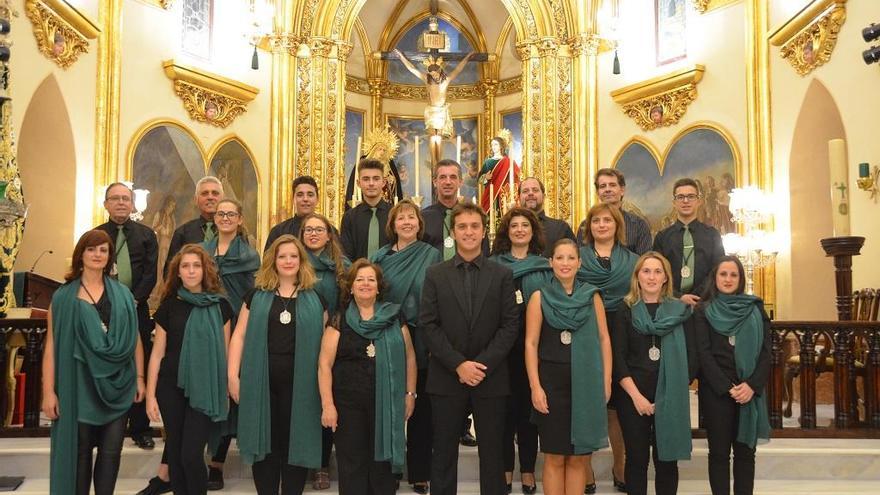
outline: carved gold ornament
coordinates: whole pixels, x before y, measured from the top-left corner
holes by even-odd
[[[718,8],[738,2],[740,0],[692,0],[694,7],[697,11],[701,13],[705,13]]]
[[[687,106],[697,98],[697,85],[701,80],[705,71],[705,66],[697,65],[649,80],[638,83],[613,91],[611,95],[615,102],[623,106],[624,112],[629,116],[644,130],[651,130],[661,127],[674,125],[678,123],[686,111]]]
[[[399,140],[395,133],[391,130],[389,125],[385,124],[384,128],[378,128],[373,130],[364,140],[362,145],[362,149],[357,152],[361,155],[365,155],[379,160],[386,164],[391,159],[396,157],[399,146]],[[384,147],[386,151],[384,159],[378,156],[372,156],[371,154],[378,145]]]
[[[426,86],[391,83],[386,80],[376,80],[375,86],[382,98],[409,101],[422,101],[427,99],[427,91]],[[485,98],[485,89],[479,84],[449,86],[447,98],[452,101],[461,101],[480,100]],[[370,81],[346,74],[345,81],[345,90],[369,96],[372,95]],[[519,77],[500,81],[499,91],[498,95],[511,94],[521,90],[521,81]]]
[[[238,116],[246,112],[246,105],[255,98],[259,92],[257,88],[194,68],[175,64],[173,60],[162,62],[166,76],[174,82],[175,94],[180,97],[190,117],[194,120],[223,128],[227,127]]]
[[[33,30],[40,52],[63,69],[70,67],[82,54],[87,53],[89,46],[89,40],[97,37],[100,31],[94,23],[66,2],[62,0],[26,0],[25,5],[26,14],[33,26]]]
[[[836,44],[838,34],[846,18],[845,0],[814,0],[772,34],[769,41],[775,46],[781,46],[780,54],[782,58],[788,61],[799,75],[804,76],[829,61]]]

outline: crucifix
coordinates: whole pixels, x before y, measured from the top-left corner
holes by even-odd
[[[448,89],[454,79],[462,72],[468,61],[490,61],[490,53],[469,53],[442,51],[448,49],[448,38],[446,32],[440,31],[437,17],[438,9],[438,0],[430,0],[430,8],[429,29],[420,36],[419,45],[424,51],[406,54],[396,49],[390,52],[380,52],[377,57],[383,60],[400,60],[411,73],[425,83],[427,88],[428,104],[424,112],[426,130],[430,137],[428,144],[433,164],[440,160],[441,144],[443,138],[451,138],[454,133],[447,97]],[[460,61],[448,76],[443,67],[449,61]],[[424,73],[415,67],[412,61],[421,62],[425,67]]]

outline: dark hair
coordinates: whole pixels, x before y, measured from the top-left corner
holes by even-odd
[[[528,180],[534,180],[537,182],[542,193],[543,195],[545,192],[545,187],[543,183],[539,178],[532,176],[524,178],[521,182],[520,180],[519,189],[519,191],[518,191],[521,196],[522,192],[522,187],[524,183]]]
[[[433,177],[431,178],[436,178],[438,169],[441,167],[449,166],[453,166],[457,168],[459,175],[461,175],[461,165],[453,159],[442,159],[437,162],[433,169]]]
[[[454,229],[456,218],[463,213],[474,213],[479,215],[484,229],[486,229],[488,218],[486,212],[478,205],[472,202],[460,201],[452,208],[450,224],[451,222],[451,228]]]
[[[398,241],[398,235],[394,228],[394,224],[401,210],[405,208],[410,208],[415,212],[418,223],[418,228],[416,238],[417,240],[421,240],[423,236],[425,228],[425,223],[418,207],[411,199],[405,199],[400,201],[392,207],[389,213],[386,228],[386,234],[389,243],[393,244]]]
[[[673,197],[676,193],[676,190],[680,187],[691,186],[695,188],[698,195],[701,195],[701,189],[698,183],[694,179],[690,178],[681,178],[676,181],[673,186]]]
[[[202,265],[203,273],[201,285],[202,291],[207,293],[222,294],[224,290],[218,274],[218,270],[213,258],[200,244],[186,244],[181,249],[170,261],[162,292],[161,300],[165,300],[171,297],[176,297],[178,289],[183,285],[179,275],[180,264],[183,256],[190,254],[194,254],[198,256]]]
[[[551,259],[555,254],[556,250],[560,247],[564,245],[569,245],[573,247],[578,254],[579,259],[580,257],[580,251],[576,241],[568,238],[563,237],[555,242],[553,246],[551,252]]]
[[[379,161],[374,159],[368,158],[364,158],[359,161],[357,170],[359,178],[360,170],[366,170],[370,169],[379,170],[380,172],[384,172],[384,165]]]
[[[607,176],[616,178],[619,186],[625,187],[626,185],[625,177],[623,173],[616,169],[610,168],[600,168],[596,173],[594,179],[594,185],[598,190],[598,178],[601,176]]]
[[[296,188],[300,185],[304,184],[312,186],[315,190],[318,195],[319,191],[318,185],[315,179],[312,176],[304,175],[298,177],[293,180],[292,185],[292,191],[295,192]]]
[[[385,283],[382,269],[379,265],[371,262],[365,258],[360,258],[353,263],[346,273],[343,283],[340,285],[341,289],[342,303],[340,307],[343,314],[344,310],[353,298],[351,291],[358,272],[360,269],[369,267],[373,269],[376,275],[378,292],[377,295],[377,300],[381,300],[381,295],[385,290]]]
[[[244,222],[244,215],[243,206],[241,202],[235,199],[229,198],[225,198],[218,201],[217,206],[219,212],[219,205],[226,203],[234,205],[242,221],[242,222],[237,228],[236,235],[242,237],[242,240],[246,243],[248,243],[248,232]]]
[[[520,207],[514,207],[502,216],[493,242],[491,251],[493,255],[510,252],[512,248],[512,243],[509,237],[510,224],[515,216],[520,216],[526,218],[530,223],[532,230],[532,237],[529,243],[528,252],[532,254],[541,255],[545,247],[544,231],[543,227],[534,212],[526,208]]]
[[[447,77],[445,72],[441,66],[437,64],[432,64],[427,67],[426,76],[427,83],[431,83],[438,84],[442,83]],[[436,79],[429,73],[433,71],[440,71],[440,78]]]
[[[337,286],[341,287],[344,277],[345,272],[344,265],[344,256],[340,241],[337,233],[328,219],[323,215],[316,213],[311,213],[303,218],[300,225],[300,230],[298,233],[298,238],[305,246],[304,232],[307,222],[311,219],[317,219],[324,224],[329,239],[325,249],[329,249],[329,255],[335,266],[335,272],[337,280]]]
[[[132,200],[134,195],[133,190],[129,185],[122,182],[114,182],[107,186],[105,190],[105,202],[109,197],[109,193],[112,188],[118,186],[122,186],[126,188],[129,192]]]
[[[83,256],[87,248],[99,246],[103,244],[108,244],[109,254],[107,263],[103,269],[103,274],[109,276],[115,263],[115,254],[114,243],[110,236],[105,231],[98,229],[94,229],[88,231],[81,236],[77,243],[73,252],[71,268],[64,278],[68,282],[81,276],[84,269],[83,260]]]
[[[621,247],[625,247],[626,241],[626,234],[625,221],[619,209],[612,206],[606,203],[598,203],[589,209],[585,222],[585,227],[584,237],[586,245],[594,243],[594,239],[591,230],[591,222],[593,217],[606,210],[612,217],[616,223],[615,230],[615,240]]]
[[[738,285],[734,294],[743,294],[745,290],[746,279],[744,267],[739,259],[736,256],[726,255],[721,257],[711,271],[708,277],[709,282],[706,286],[701,299],[701,304],[707,304],[719,294],[716,284],[716,278],[718,270],[721,264],[727,262],[733,262],[737,267],[740,277]]]

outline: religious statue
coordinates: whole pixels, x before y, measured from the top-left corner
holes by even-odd
[[[501,129],[496,137],[491,140],[491,147],[492,155],[484,161],[478,176],[478,183],[483,187],[480,199],[480,205],[487,213],[491,213],[490,204],[494,210],[498,219],[514,203],[520,180],[520,167],[507,156],[509,146],[512,136],[509,130]]]
[[[385,129],[375,130],[363,141],[362,150],[358,150],[360,159],[368,158],[377,160],[384,164],[384,172],[386,184],[383,190],[383,196],[386,201],[393,204],[403,199],[403,192],[400,186],[401,180],[397,166],[394,161],[399,146],[397,137],[386,124]],[[357,175],[357,165],[356,163],[348,179],[345,196],[345,209],[350,209],[355,187],[355,179]]]

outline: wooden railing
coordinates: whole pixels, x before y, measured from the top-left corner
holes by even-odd
[[[0,372],[3,378],[0,382],[0,436],[14,436],[34,434],[40,434],[39,422],[40,418],[41,383],[41,365],[43,350],[43,344],[47,328],[47,323],[45,319],[2,319],[0,323]],[[9,360],[11,344],[17,344],[21,346],[19,353],[23,358],[21,372],[25,374],[24,410],[23,427],[8,428],[5,421],[8,405],[16,398],[10,396],[7,381],[9,377],[7,372],[12,364]]]

